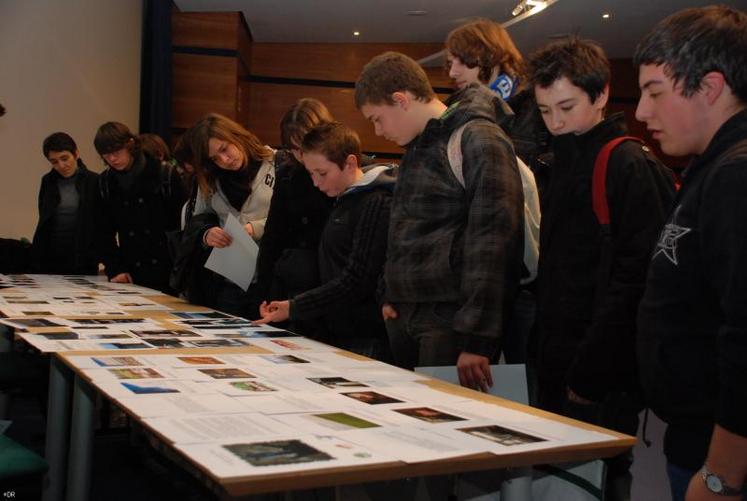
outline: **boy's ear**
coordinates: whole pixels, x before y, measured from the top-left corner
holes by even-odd
[[[346,157],[345,162],[345,168],[349,168],[356,169],[359,167],[358,162],[358,160],[356,156],[352,154],[350,154]]]
[[[594,103],[595,106],[602,109],[606,107],[609,99],[609,84],[606,84],[603,90],[597,97]]]
[[[404,92],[398,91],[392,94],[392,99],[395,105],[404,108],[402,109],[407,109],[410,100],[408,95]]]
[[[720,97],[724,90],[724,87],[727,85],[724,76],[720,72],[712,71],[702,77],[700,90],[705,97],[708,104],[713,105],[716,100]]]

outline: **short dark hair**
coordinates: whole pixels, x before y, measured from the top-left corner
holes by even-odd
[[[295,147],[298,148],[305,134],[315,126],[320,123],[333,121],[332,115],[323,103],[316,99],[307,97],[300,99],[288,109],[282,118],[280,124],[281,142],[284,147],[290,149]]]
[[[77,145],[71,136],[63,132],[55,132],[44,139],[43,144],[43,150],[44,156],[48,158],[51,151],[61,152],[64,151],[68,151],[74,154],[78,151]]]
[[[392,97],[392,93],[410,91],[418,100],[429,102],[437,97],[424,70],[415,60],[403,54],[389,51],[376,56],[365,65],[355,85],[355,103],[359,109],[366,104],[378,105],[382,104],[393,105],[394,101]]]
[[[139,152],[140,148],[139,140],[130,130],[126,125],[118,122],[107,122],[99,127],[94,139],[94,145],[99,155],[102,155],[126,148],[133,154]]]
[[[742,103],[747,103],[747,13],[725,6],[714,6],[685,9],[669,16],[657,24],[650,33],[641,40],[634,55],[634,64],[637,68],[642,65],[663,65],[665,74],[676,83],[682,81],[683,85],[682,94],[687,98],[699,89],[703,78],[708,72],[715,71],[721,73],[732,91]]]
[[[304,137],[301,146],[303,153],[319,153],[342,169],[348,156],[354,154],[360,166],[361,148],[361,143],[358,134],[351,129],[338,122],[322,123],[311,129]]]
[[[192,147],[192,139],[193,129],[191,128],[186,130],[178,139],[172,153],[172,155],[179,164],[183,164],[187,163],[193,166],[195,165],[194,153]]]
[[[539,49],[531,54],[528,64],[528,77],[533,87],[547,88],[557,80],[566,77],[574,85],[582,89],[593,103],[603,93],[611,78],[610,64],[603,49],[596,42],[589,40],[582,40],[575,36],[559,41],[553,42]]]

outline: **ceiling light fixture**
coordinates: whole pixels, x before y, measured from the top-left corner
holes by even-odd
[[[513,17],[515,17],[523,13],[531,13],[533,14],[545,9],[548,5],[548,2],[544,0],[520,0],[518,4],[514,8],[511,13]]]
[[[602,18],[604,19],[608,19],[610,18],[610,14],[605,12],[605,13],[602,14]]]
[[[360,36],[360,32],[358,31],[354,31],[353,34],[353,36]]]

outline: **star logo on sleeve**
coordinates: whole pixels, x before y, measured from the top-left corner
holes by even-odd
[[[689,228],[675,224],[681,205],[675,211],[671,222],[666,224],[663,229],[658,242],[656,250],[652,258],[653,259],[662,253],[673,265],[678,265],[677,250],[678,240],[693,230]]]

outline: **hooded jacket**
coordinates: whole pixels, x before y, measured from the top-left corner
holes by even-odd
[[[391,165],[374,165],[364,168],[364,175],[338,197],[322,232],[318,256],[321,285],[297,296],[291,300],[291,319],[307,319],[323,316],[330,331],[339,339],[353,337],[384,338],[386,332],[376,297],[377,284],[386,258],[387,240],[391,201],[395,182],[394,172]]]
[[[503,102],[484,86],[474,85],[454,93],[446,103],[449,107],[440,118],[429,120],[421,134],[408,144],[400,167],[393,200],[387,259],[385,269],[385,301],[395,303],[422,303],[449,302],[458,306],[453,322],[453,330],[460,350],[492,357],[497,351],[506,309],[511,303],[522,269],[523,239],[522,231],[523,193],[514,151],[509,139],[497,123],[496,109],[500,111]],[[461,144],[464,186],[457,180],[449,164],[447,145],[452,132],[467,122]]]
[[[642,383],[649,407],[668,424],[664,442],[664,453],[672,463],[685,468],[699,468],[706,457],[714,423],[736,434],[747,437],[747,285],[747,227],[744,222],[747,205],[747,110],[743,110],[723,124],[702,154],[694,159],[683,174],[683,181],[650,262],[645,293],[638,312],[638,353]]]

